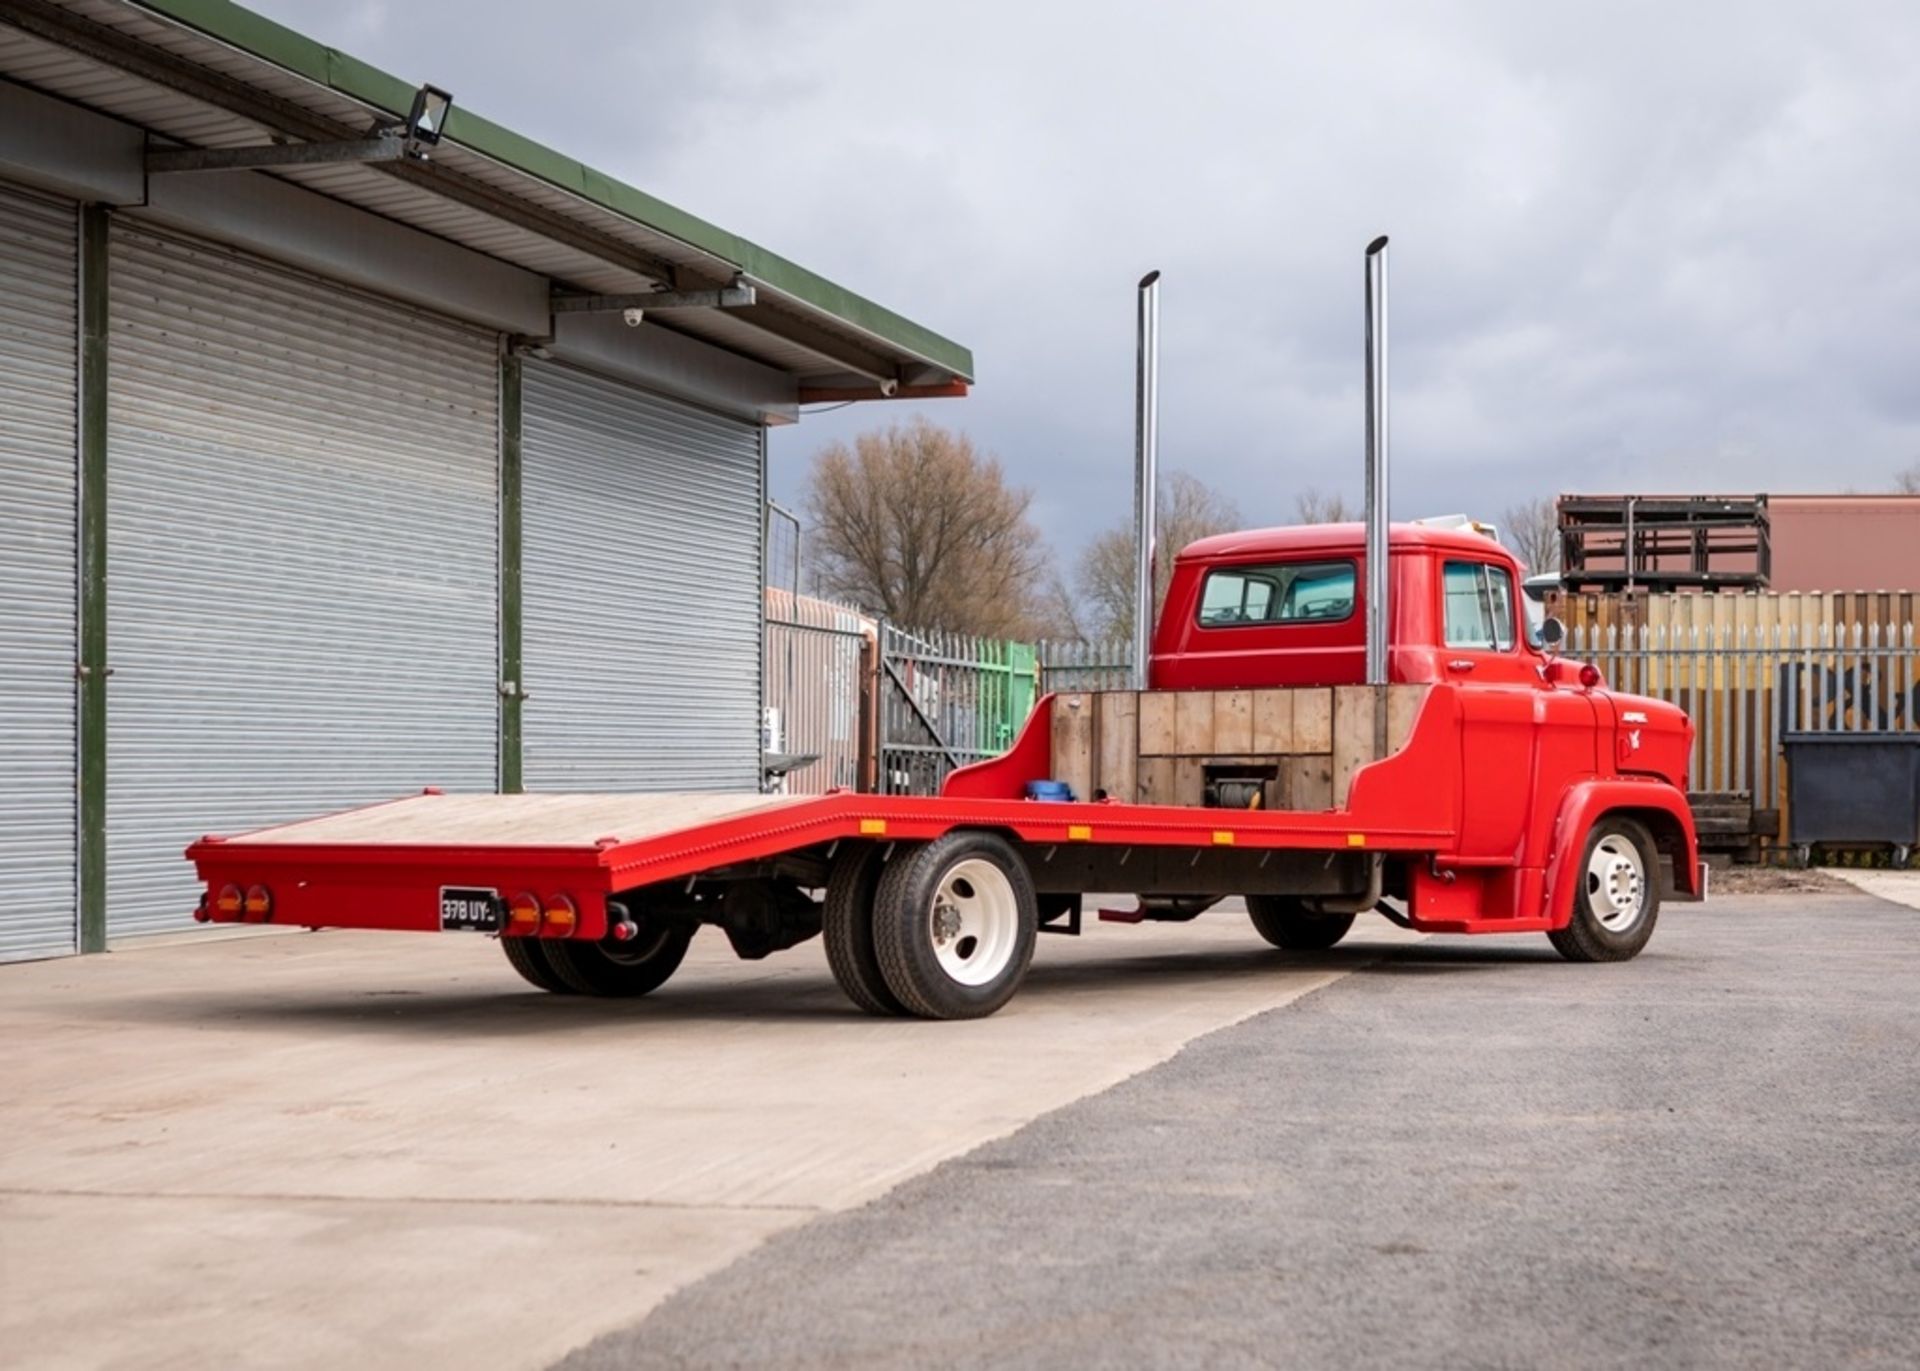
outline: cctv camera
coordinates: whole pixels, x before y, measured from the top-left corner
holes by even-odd
[[[630,308],[623,311],[622,317],[625,324],[629,327],[637,327],[641,325],[644,319],[644,310],[637,308]]]

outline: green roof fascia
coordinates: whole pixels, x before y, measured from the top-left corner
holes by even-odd
[[[971,351],[785,258],[456,105],[450,114],[443,136],[477,153],[578,195],[591,202],[724,261],[778,291],[971,381],[974,373]],[[409,112],[416,86],[227,0],[133,0],[139,6],[200,31],[217,40],[401,119]]]

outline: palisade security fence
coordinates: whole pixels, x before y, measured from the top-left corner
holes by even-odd
[[[1574,603],[1566,656],[1598,666],[1612,688],[1670,701],[1688,712],[1697,728],[1690,783],[1706,836],[1726,839],[1722,846],[1786,842],[1784,734],[1800,732],[1920,732],[1920,634],[1912,621],[1832,622],[1833,596],[1813,604],[1785,603],[1795,597],[1688,597],[1669,605],[1642,600],[1630,618]],[[1013,642],[903,629],[829,602],[769,590],[766,663],[769,751],[818,754],[821,760],[795,772],[786,785],[794,793],[818,793],[836,786],[898,794],[934,794],[953,768],[1004,752],[1044,693],[1129,688],[1129,648],[1125,642]]]
[[[1739,797],[1753,810],[1752,837],[1768,842],[1784,842],[1785,765],[1782,735],[1807,732],[1898,733],[1920,731],[1920,649],[1913,624],[1851,623],[1586,624],[1572,630],[1567,655],[1596,665],[1613,688],[1669,701],[1688,711],[1697,729],[1689,788],[1696,796]]]
[[[893,794],[934,794],[957,766],[999,755],[1009,747],[1042,693],[1039,650],[1035,644],[900,628],[847,606],[771,586],[766,592],[763,750],[806,759],[774,787],[793,794],[820,794],[836,787]]]
[[[1132,689],[1131,644],[1124,640],[1107,641],[1043,641],[1036,646],[1040,664],[1042,693]]]
[[[871,789],[871,683],[877,624],[853,609],[779,588],[767,589],[763,667],[763,750],[769,754],[796,754],[815,758],[794,769],[777,787],[791,794],[820,794],[834,788]]]
[[[1040,675],[1035,645],[937,632],[913,631],[882,623],[880,630],[881,651],[876,694],[879,701],[880,751],[877,788],[887,794],[934,794],[954,768],[1004,753],[1032,711],[1040,692]]]

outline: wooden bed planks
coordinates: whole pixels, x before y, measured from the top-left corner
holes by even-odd
[[[1375,693],[1370,686],[1283,688],[1222,691],[1084,692],[1057,695],[1052,720],[1052,778],[1066,782],[1081,799],[1103,794],[1125,802],[1198,806],[1204,803],[1208,766],[1272,767],[1269,804],[1298,809],[1325,809],[1344,804],[1353,773],[1373,758]],[[1387,694],[1389,747],[1393,750],[1405,745],[1427,687],[1394,685]]]
[[[1103,692],[1096,696],[1097,773],[1100,786],[1111,794],[1132,799],[1138,791],[1140,759],[1137,742],[1139,696],[1133,692]],[[1087,792],[1075,791],[1076,795],[1092,793],[1091,785]]]
[[[1094,729],[1097,697],[1089,692],[1057,696],[1051,718],[1052,742],[1052,778],[1067,783],[1076,798],[1091,795],[1094,790]]]
[[[630,841],[794,803],[806,798],[748,794],[702,793],[698,794],[426,794],[274,827],[230,839],[237,844],[302,844],[514,846],[594,846],[603,836]]]

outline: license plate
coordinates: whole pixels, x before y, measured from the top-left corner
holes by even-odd
[[[494,889],[442,887],[440,891],[440,928],[444,931],[467,931],[498,932],[503,925],[503,909],[498,891]]]

